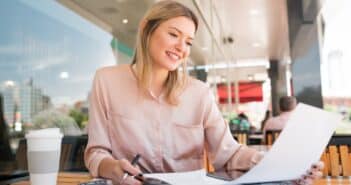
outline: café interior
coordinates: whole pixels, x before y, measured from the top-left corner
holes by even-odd
[[[351,2],[347,0],[177,0],[195,12],[200,22],[187,64],[186,70],[189,75],[206,83],[213,92],[218,106],[233,136],[238,143],[266,152],[270,150],[282,129],[263,130],[263,125],[267,120],[280,114],[279,99],[284,96],[295,97],[298,103],[303,103],[343,116],[341,120],[320,157],[325,165],[322,178],[312,183],[317,184],[351,184],[351,83],[346,82],[350,77],[351,62],[350,36],[351,24],[347,21],[351,16]],[[58,179],[58,184],[79,184],[91,179],[84,163],[84,152],[88,139],[86,127],[89,119],[89,95],[95,71],[101,67],[131,63],[133,55],[139,23],[148,8],[158,0],[62,0],[40,1],[13,0],[0,2],[0,99],[0,184],[28,184],[29,175],[28,168],[26,133],[32,129],[58,127],[64,135],[62,139]],[[204,168],[208,171],[214,170],[209,160],[204,157]]]

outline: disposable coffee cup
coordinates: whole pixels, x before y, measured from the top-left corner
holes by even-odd
[[[61,141],[63,136],[60,132],[59,128],[51,128],[47,129],[43,129],[30,131],[26,134],[27,146],[27,150],[28,170],[30,174],[30,179],[31,185],[56,185],[58,171],[59,167],[61,148]]]

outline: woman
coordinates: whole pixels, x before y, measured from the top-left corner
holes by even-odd
[[[131,176],[123,179],[125,170],[134,175],[141,173],[139,169],[130,164],[127,159],[131,159],[137,154],[141,154],[140,165],[143,172],[176,172],[200,169],[203,167],[203,152],[206,148],[209,159],[216,169],[223,169],[238,175],[254,166],[263,156],[256,151],[240,145],[232,138],[227,125],[223,119],[216,105],[212,92],[205,84],[186,75],[186,60],[190,53],[190,49],[198,26],[198,20],[191,10],[179,3],[172,1],[160,1],[151,8],[142,19],[137,37],[135,56],[131,65],[122,65],[100,69],[96,72],[91,95],[90,115],[88,132],[89,139],[85,154],[85,162],[92,176],[99,176],[112,179],[115,184],[141,184]],[[181,64],[184,70],[178,69]]]

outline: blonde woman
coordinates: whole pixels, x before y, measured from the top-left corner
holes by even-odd
[[[198,20],[193,12],[182,4],[172,1],[160,1],[153,6],[142,19],[137,37],[135,56],[131,65],[122,65],[104,68],[97,71],[95,77],[92,89],[90,104],[90,115],[88,132],[89,139],[85,154],[85,162],[92,176],[112,179],[115,184],[141,184],[132,176],[124,176],[125,172],[136,175],[142,172],[177,172],[195,170],[203,168],[203,155],[205,148],[208,153],[208,157],[216,169],[224,169],[237,177],[252,167],[262,158],[261,154],[254,150],[238,144],[232,137],[226,123],[217,107],[211,90],[203,83],[186,75],[185,70],[186,60],[190,53],[191,46],[198,26]],[[140,154],[139,168],[135,167],[129,162],[136,154]],[[321,172],[315,169],[307,179],[315,178]],[[179,70],[181,65],[184,70]]]

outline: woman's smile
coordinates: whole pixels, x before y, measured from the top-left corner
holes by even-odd
[[[173,52],[167,51],[166,50],[166,54],[170,60],[171,59],[173,62],[177,62],[181,57],[177,54]]]

